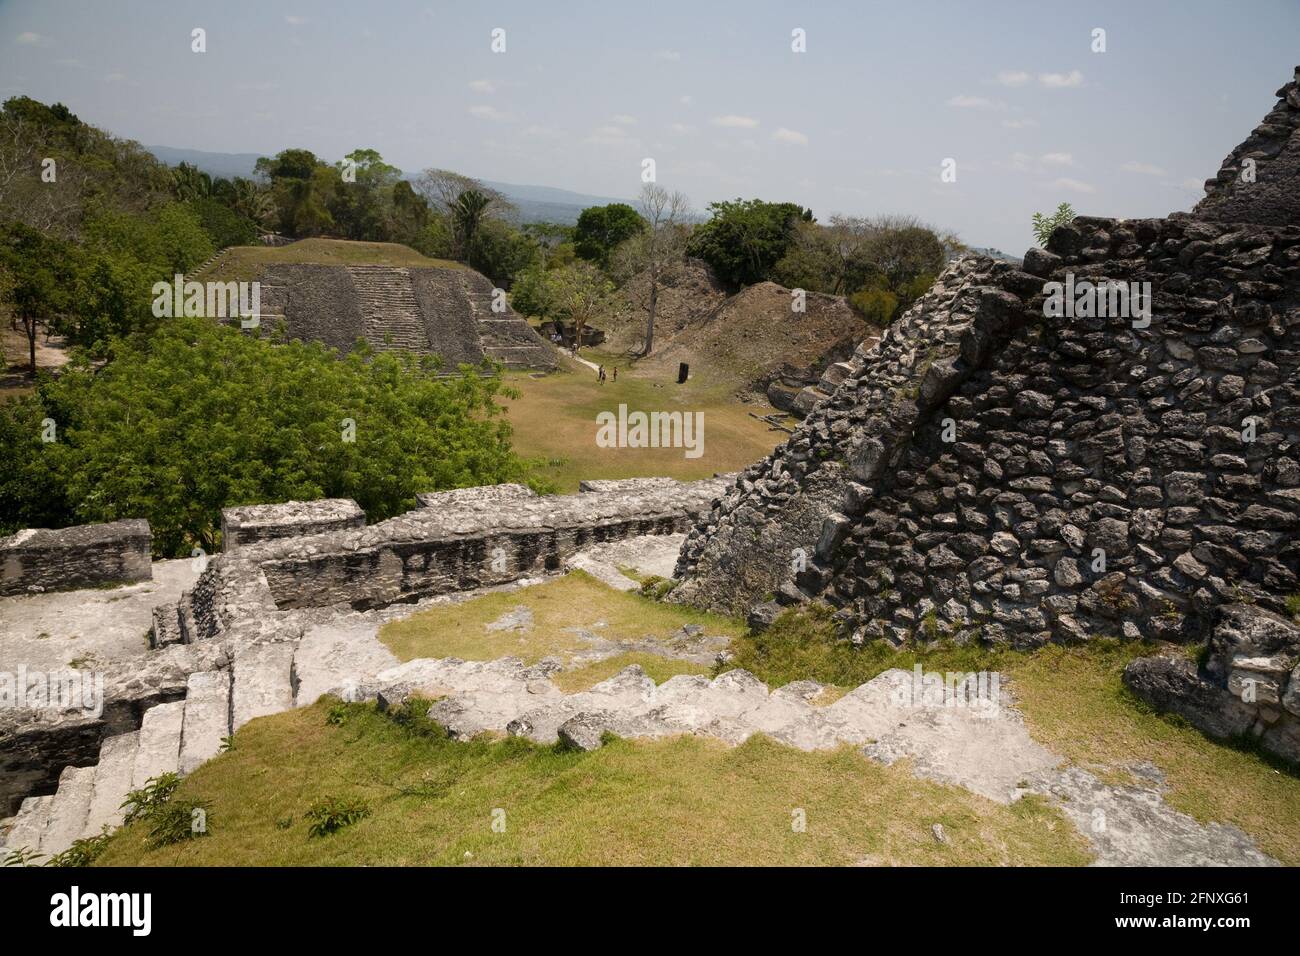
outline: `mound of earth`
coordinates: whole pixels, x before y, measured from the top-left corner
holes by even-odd
[[[728,297],[724,286],[705,262],[697,259],[688,259],[683,266],[660,287],[657,300],[655,337],[658,344],[667,344],[685,330],[705,321]],[[622,291],[617,310],[596,322],[606,333],[606,345],[616,351],[639,352],[644,344],[646,313],[644,305],[648,300],[648,279],[642,274],[630,280]]]

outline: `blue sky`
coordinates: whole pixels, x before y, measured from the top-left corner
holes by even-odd
[[[556,186],[598,195],[635,196],[643,157],[655,158],[659,184],[685,192],[698,209],[714,199],[754,196],[812,206],[817,215],[913,213],[970,241],[1018,254],[1031,244],[1029,216],[1067,199],[1083,214],[1143,216],[1190,208],[1225,155],[1256,125],[1300,59],[1300,4],[1293,0],[1245,2],[858,2],[463,2],[99,2],[0,0],[0,93],[63,102],[88,122],[145,143],[228,152],[263,152],[301,145],[332,161],[358,145],[373,147],[407,172],[437,165],[491,180]],[[190,33],[195,26],[207,30],[207,53],[191,53]],[[940,183],[940,165],[949,156],[957,161],[957,182]],[[806,30],[807,53],[790,51],[794,28]],[[490,51],[492,29],[506,30],[506,52]],[[1106,53],[1090,51],[1096,27],[1106,29]]]

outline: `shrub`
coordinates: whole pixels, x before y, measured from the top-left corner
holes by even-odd
[[[1053,231],[1057,228],[1070,222],[1077,216],[1068,202],[1062,202],[1051,215],[1045,215],[1041,213],[1034,213],[1032,219],[1032,228],[1036,239],[1040,246],[1045,246]]]
[[[310,821],[308,831],[310,837],[321,837],[333,834],[358,822],[370,814],[371,810],[366,802],[357,798],[347,799],[336,797],[327,797],[313,804],[306,813],[306,817]]]
[[[83,867],[91,865],[106,850],[110,834],[109,829],[106,824],[100,833],[94,836],[76,840],[69,848],[49,859],[45,865],[52,867]]]

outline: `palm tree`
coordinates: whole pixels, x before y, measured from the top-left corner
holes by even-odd
[[[178,198],[183,201],[188,201],[207,197],[212,195],[212,180],[210,176],[193,165],[183,162],[173,169],[173,179]]]
[[[466,189],[458,195],[452,207],[452,218],[456,236],[462,256],[468,257],[474,237],[483,221],[488,208],[492,201],[490,197],[474,189]]]

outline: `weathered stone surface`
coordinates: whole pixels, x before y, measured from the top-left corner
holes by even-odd
[[[234,659],[232,679],[231,728],[235,731],[252,719],[286,710],[293,706],[292,667],[296,646],[288,641],[255,645],[246,649]]]
[[[110,523],[83,525],[59,529],[26,529],[0,539],[0,596],[42,592],[148,580],[151,576],[151,534],[148,523],[142,519],[130,519]]]
[[[1252,134],[1225,159],[1217,176],[1206,182],[1206,195],[1192,211],[1196,217],[1224,222],[1276,225],[1294,224],[1300,220],[1300,112],[1300,70],[1298,66],[1293,80],[1277,91],[1279,101]],[[1234,261],[1243,265],[1257,264],[1262,259],[1242,256]]]
[[[89,805],[85,828],[82,833],[82,837],[96,836],[106,827],[113,829],[121,825],[125,814],[122,805],[132,787],[135,759],[138,748],[138,731],[107,738],[101,747],[98,763],[95,767],[94,791]]]
[[[231,687],[230,670],[225,669],[191,674],[187,684],[178,767],[178,773],[187,774],[219,753],[224,739],[231,734]]]
[[[353,499],[320,499],[305,502],[301,501],[223,508],[221,524],[223,550],[230,551],[256,542],[280,538],[304,536],[364,527],[366,521],[364,513]]]
[[[182,699],[153,707],[145,714],[139,731],[138,744],[132,771],[132,789],[142,789],[149,780],[165,774],[178,772],[181,737],[185,704]]]
[[[66,767],[61,775],[58,789],[50,806],[48,820],[40,845],[40,852],[48,856],[54,856],[69,848],[75,840],[80,838],[85,826],[94,788],[95,766],[85,767]]]

